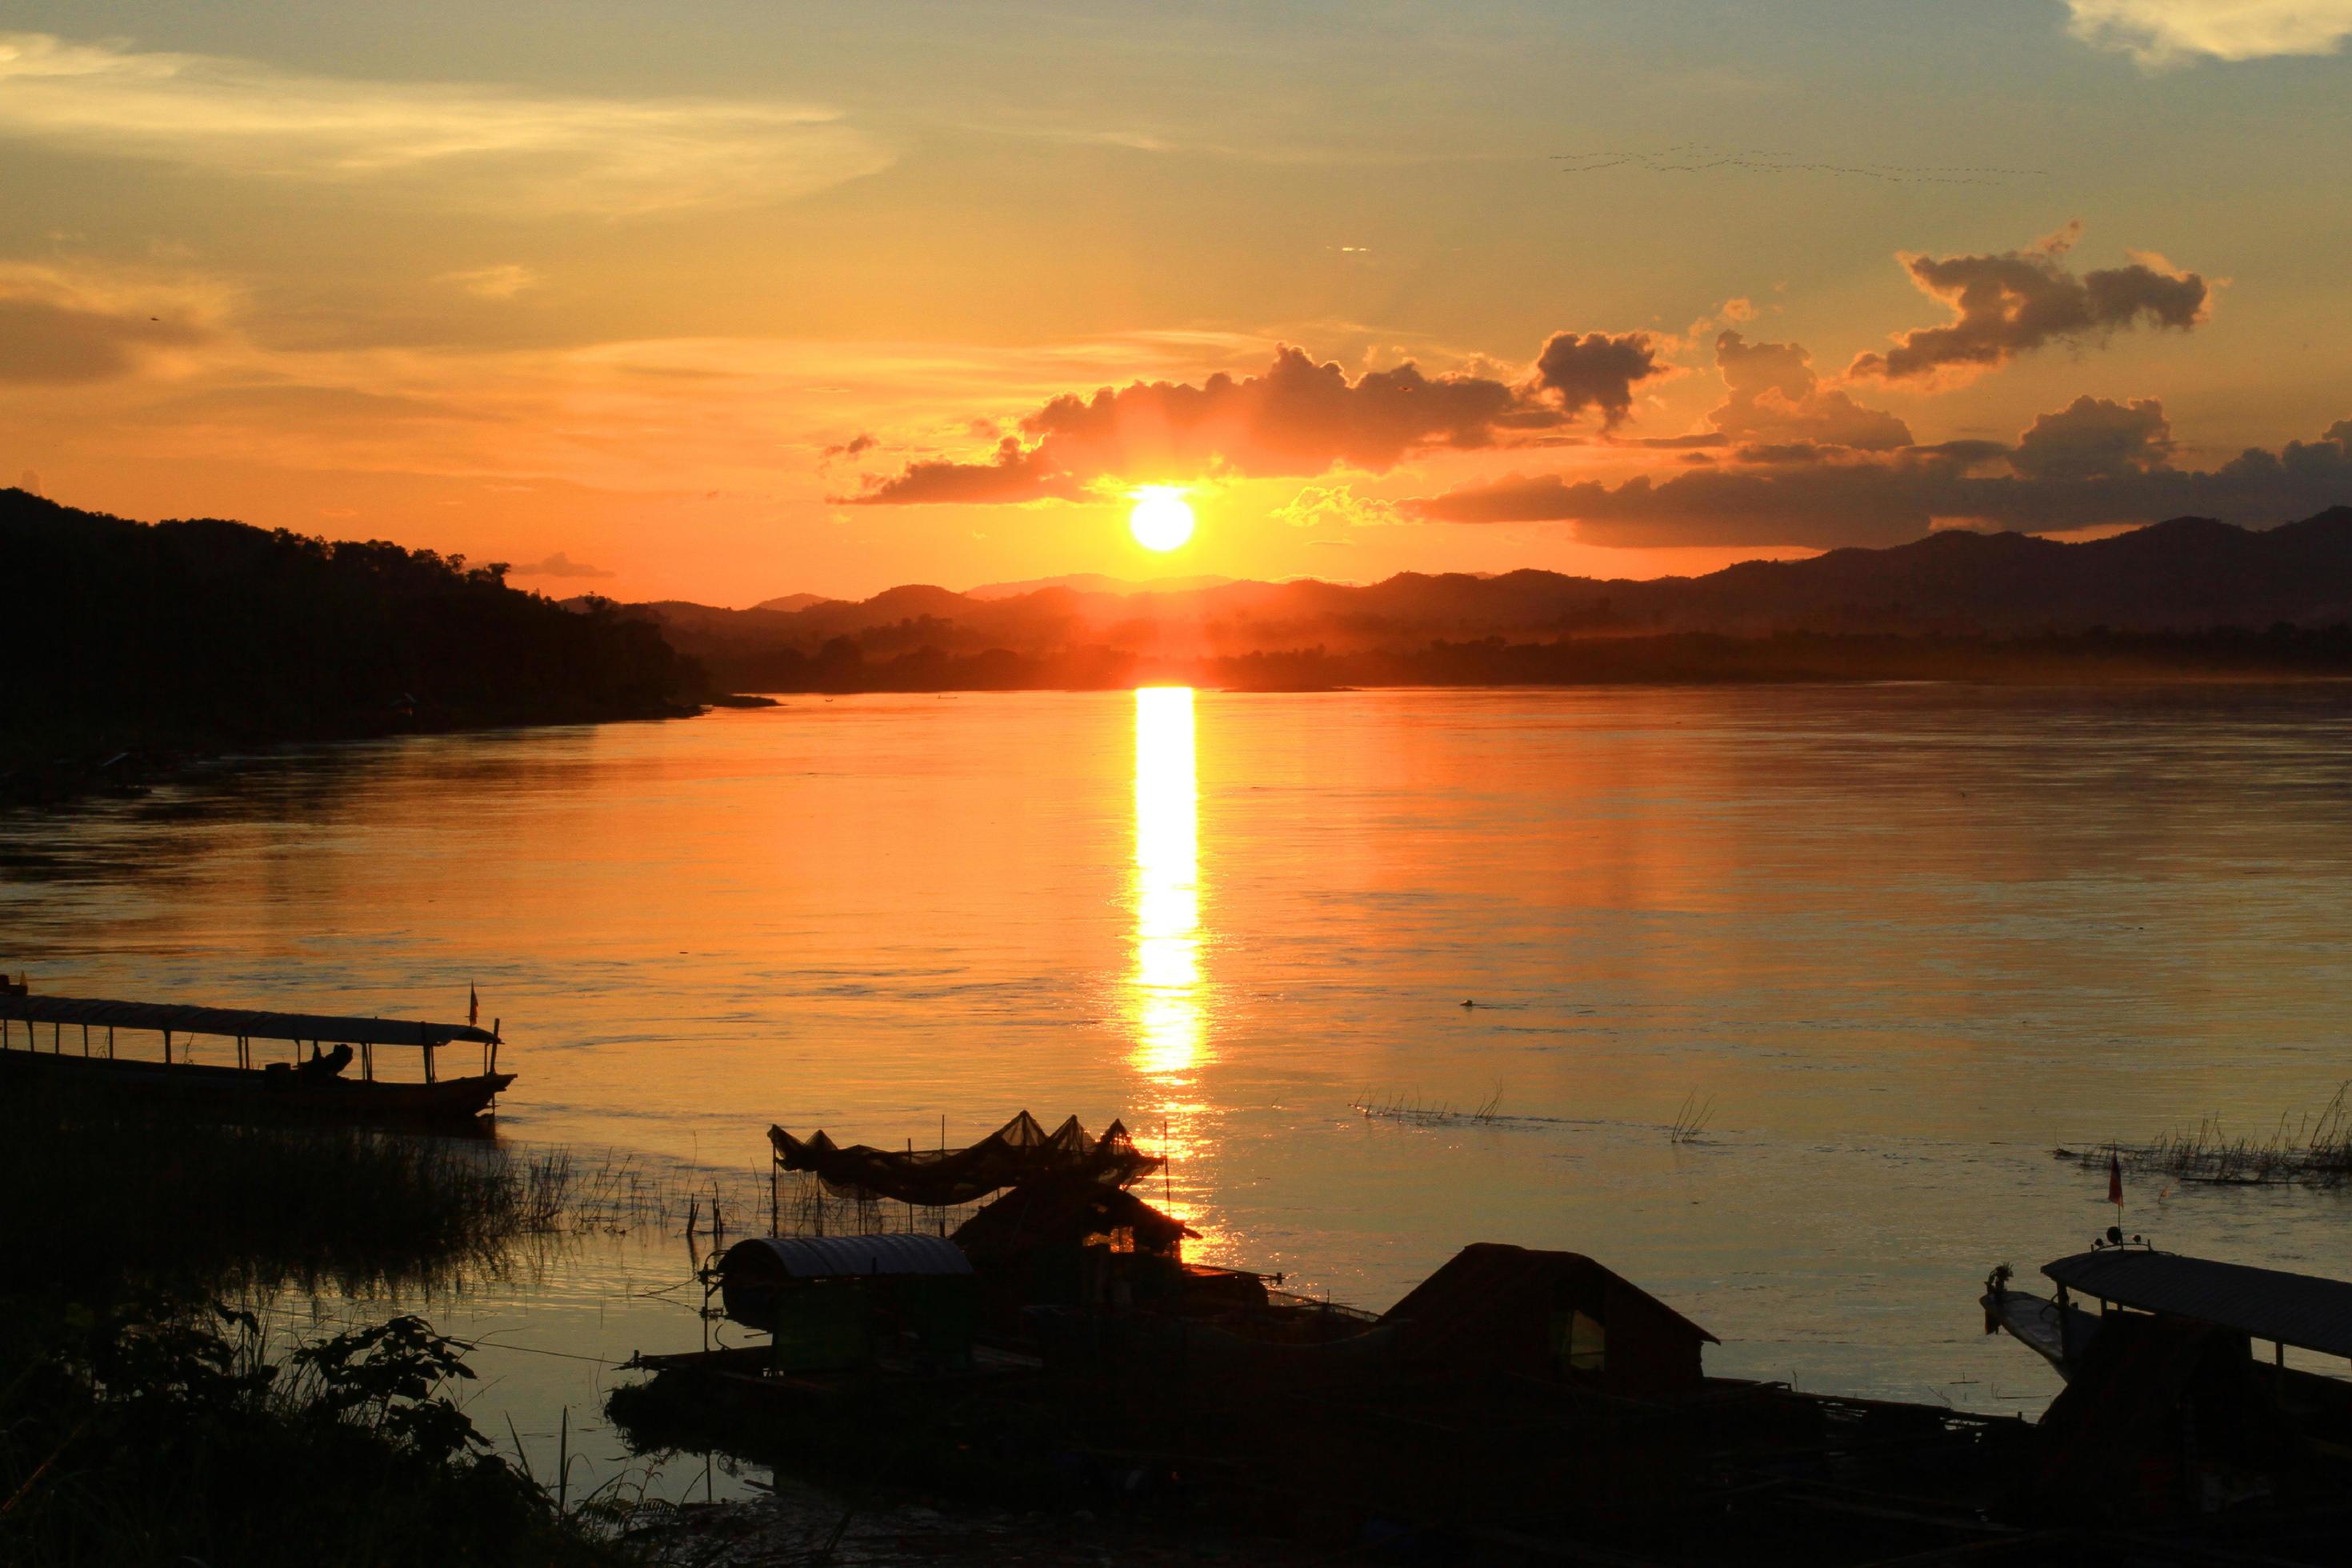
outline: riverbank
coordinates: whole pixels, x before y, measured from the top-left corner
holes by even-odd
[[[397,733],[677,717],[698,712],[713,682],[651,626],[595,600],[572,607],[507,585],[504,566],[378,542],[333,542],[214,519],[145,523],[61,506],[18,489],[0,489],[0,550],[12,572],[11,646],[23,649],[0,693],[0,805],[144,788],[197,760],[290,744],[369,739]]]

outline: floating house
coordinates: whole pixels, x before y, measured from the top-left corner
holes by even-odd
[[[1652,1295],[1585,1255],[1480,1242],[1466,1247],[1383,1315],[1381,1322],[1397,1325],[1403,1364],[1424,1373],[1478,1379],[1500,1377],[1562,1384],[1633,1397],[1696,1392],[1703,1385],[1702,1348],[1717,1338]]]
[[[776,1372],[793,1373],[848,1372],[896,1361],[915,1370],[960,1371],[971,1366],[976,1303],[973,1267],[956,1244],[933,1235],[891,1234],[858,1237],[760,1237],[739,1242],[720,1258],[716,1272],[728,1318],[772,1335],[771,1365]]]

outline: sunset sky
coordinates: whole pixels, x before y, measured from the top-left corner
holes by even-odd
[[[573,4],[175,5],[0,3],[0,481],[137,518],[209,515],[512,562],[520,586],[722,604],[1090,572],[1375,579],[1402,569],[1654,574],[1969,525],[2075,531],[2196,511],[2263,525],[2351,500],[2352,0],[1894,0],[1404,5]],[[1181,485],[1200,521],[1190,544],[1153,556],[1127,531],[1134,489]]]

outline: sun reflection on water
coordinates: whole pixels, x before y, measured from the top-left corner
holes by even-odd
[[[1187,688],[1144,688],[1135,691],[1134,965],[1129,983],[1128,1015],[1136,1040],[1129,1058],[1150,1097],[1138,1104],[1138,1139],[1171,1159],[1169,1173],[1152,1199],[1201,1233],[1200,1241],[1188,1245],[1187,1256],[1206,1258],[1222,1252],[1226,1239],[1209,1216],[1199,1179],[1205,1150],[1198,1072],[1210,1060],[1203,999],[1193,689]]]
[[[1136,690],[1135,759],[1135,959],[1130,1004],[1139,1039],[1130,1062],[1164,1089],[1186,1086],[1201,1055],[1197,802],[1192,689],[1186,688],[1146,688]]]

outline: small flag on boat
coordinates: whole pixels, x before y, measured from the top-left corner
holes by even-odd
[[[473,984],[469,981],[468,1026],[478,1026],[478,994]]]
[[[2124,1205],[2123,1183],[2118,1153],[2111,1150],[2109,1167],[2109,1177],[2107,1201],[2120,1208]]]

